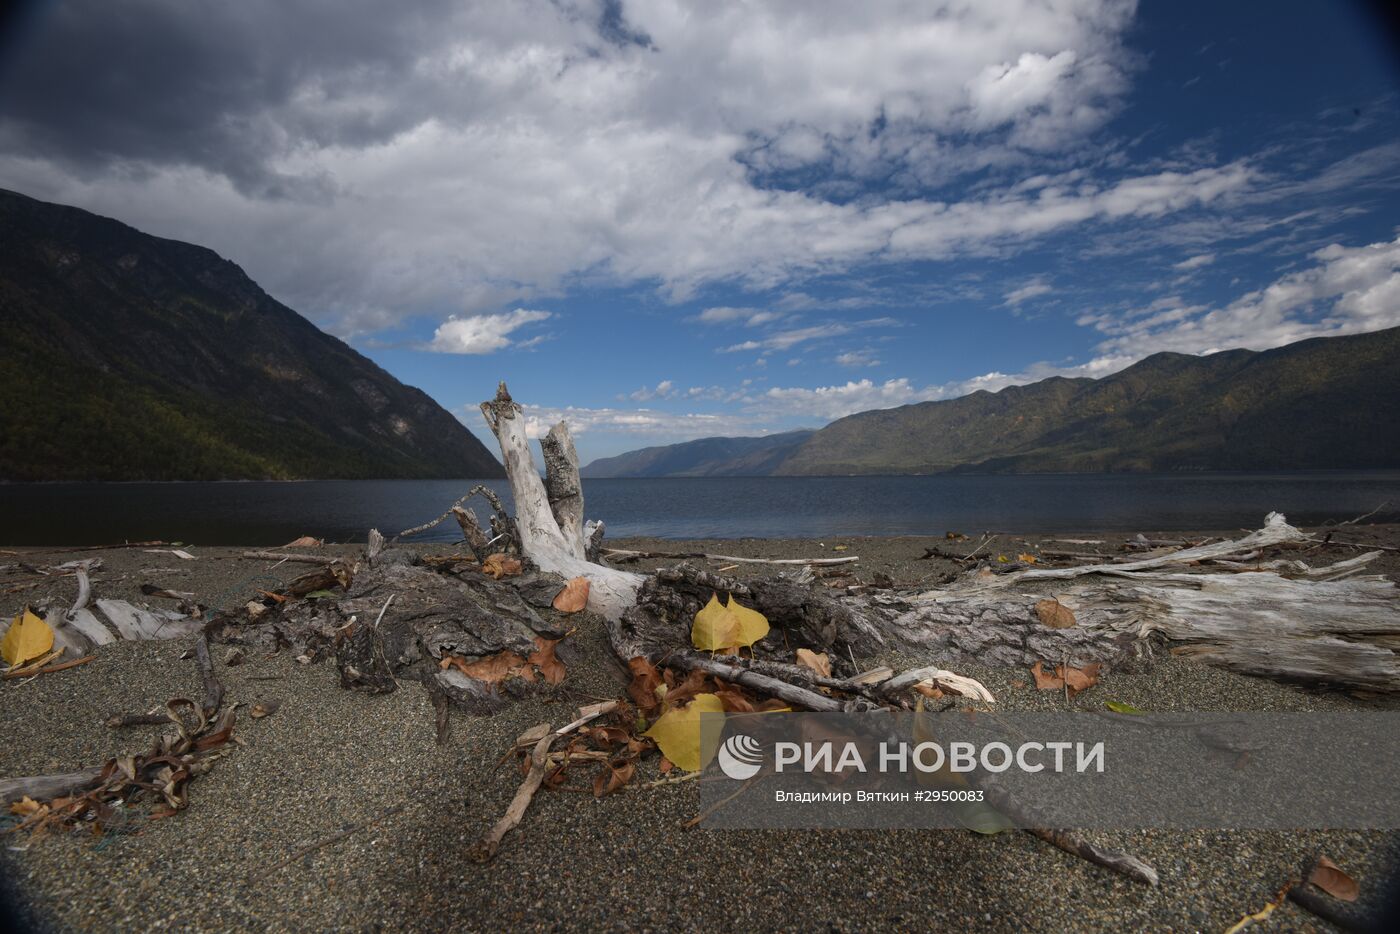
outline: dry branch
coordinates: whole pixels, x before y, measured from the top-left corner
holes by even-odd
[[[493,858],[500,846],[501,841],[508,832],[518,826],[544,779],[549,750],[554,741],[596,718],[613,711],[618,707],[618,701],[607,701],[579,709],[579,718],[557,730],[547,733],[537,741],[531,753],[529,771],[516,793],[505,814],[471,850],[470,857],[479,862],[486,862]],[[541,724],[547,730],[547,724]]]

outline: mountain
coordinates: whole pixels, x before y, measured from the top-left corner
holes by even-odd
[[[0,190],[0,480],[63,480],[501,477],[504,471],[481,442],[424,392],[401,383],[365,357],[267,295],[237,265],[200,246],[150,236],[112,219]]]
[[[798,430],[764,437],[719,437],[700,439],[673,445],[652,447],[593,461],[580,471],[584,478],[736,476],[764,475],[770,473],[813,434],[813,430]]]
[[[1400,467],[1400,327],[1372,333],[1308,340],[1263,352],[1232,350],[1204,356],[1159,353],[1102,380],[1049,379],[1027,386],[847,416],[816,433],[774,472],[786,475],[970,472],[1037,473],[1055,472],[1358,468]]]
[[[1308,340],[1267,351],[1231,350],[1204,356],[1159,353],[1101,380],[1053,378],[1023,386],[847,416],[815,432],[764,466],[714,457],[725,443],[757,439],[705,439],[704,468],[706,474],[841,475],[857,474],[1022,473],[1209,470],[1268,470],[1400,467],[1400,327],[1363,334]],[[686,444],[623,454],[609,462],[642,463],[650,476],[693,475],[699,460],[688,453]]]

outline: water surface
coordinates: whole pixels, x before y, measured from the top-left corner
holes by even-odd
[[[606,520],[609,537],[715,538],[933,534],[998,530],[1034,533],[1092,530],[1123,531],[1255,528],[1270,510],[1283,511],[1294,524],[1310,524],[1361,515],[1389,499],[1393,518],[1400,509],[1400,471],[1332,472],[790,478],[603,479],[584,481],[587,514]],[[207,544],[270,544],[308,534],[334,541],[361,541],[372,526],[390,535],[439,515],[478,480],[350,481],[0,484],[0,544],[76,545],[151,539]],[[458,528],[449,520],[417,540],[455,541]],[[510,506],[506,481],[489,481]],[[489,510],[479,498],[473,501],[480,516]]]

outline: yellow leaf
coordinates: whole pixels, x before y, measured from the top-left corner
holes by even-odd
[[[1000,563],[1008,563],[1009,559],[1003,554],[997,554],[997,561]]]
[[[1033,564],[1037,563],[1037,556],[1028,552],[1026,553],[1022,553],[1018,555],[1018,560],[1025,563]]]
[[[693,645],[698,649],[710,651],[718,651],[738,644],[739,620],[717,600],[717,594],[712,594],[712,598],[705,607],[696,614],[693,623],[691,636]]]
[[[53,632],[49,625],[26,608],[11,623],[4,637],[0,642],[0,657],[12,667],[17,667],[32,659],[38,658],[52,649],[54,640]]]
[[[665,757],[679,767],[688,771],[699,771],[713,758],[718,744],[720,730],[707,731],[714,735],[703,735],[701,727],[703,713],[723,714],[724,708],[721,699],[712,693],[697,694],[685,709],[673,709],[662,715],[644,734],[653,739]]]
[[[738,639],[736,644],[743,646],[748,646],[762,639],[769,633],[770,627],[767,618],[757,611],[743,606],[734,599],[731,593],[726,608],[738,621]]]

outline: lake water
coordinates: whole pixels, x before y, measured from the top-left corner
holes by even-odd
[[[864,535],[942,535],[946,530],[1044,532],[1095,530],[1130,531],[1255,528],[1270,509],[1284,512],[1294,524],[1312,524],[1354,517],[1390,500],[1388,516],[1400,516],[1400,471],[1243,474],[968,476],[796,478],[605,479],[584,481],[587,515],[605,520],[609,537],[650,536],[669,538],[825,537]],[[372,526],[390,535],[437,516],[478,481],[355,481],[0,484],[0,544],[98,544],[153,539],[204,544],[275,544],[306,534],[334,541],[361,541]],[[460,537],[451,520],[414,540],[447,541]],[[506,481],[489,482],[510,505]],[[478,497],[471,503],[482,516],[490,510]]]

